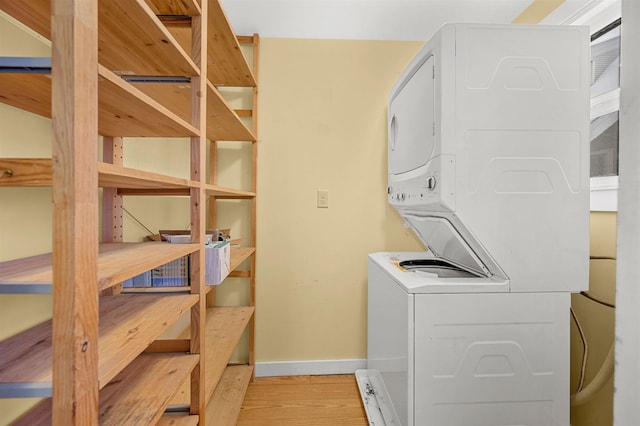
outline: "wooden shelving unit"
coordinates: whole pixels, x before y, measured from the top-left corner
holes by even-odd
[[[52,42],[52,62],[29,74],[18,65],[12,72],[0,72],[0,102],[53,120],[52,158],[0,158],[0,186],[26,187],[51,186],[53,195],[53,253],[0,262],[0,293],[53,293],[53,318],[0,342],[0,397],[45,397],[16,424],[89,425],[93,424],[234,425],[247,387],[254,373],[255,259],[256,255],[257,79],[259,36],[236,38],[218,0],[96,0],[79,2],[75,0],[0,0],[0,9]],[[251,199],[251,235],[247,247],[232,247],[230,276],[248,278],[251,296],[248,306],[215,307],[214,288],[204,285],[204,230],[216,227],[217,199]],[[130,195],[173,196],[190,197],[191,244],[145,243],[122,242],[121,197]],[[183,138],[190,153],[190,177],[181,178],[123,166],[122,145],[127,137]],[[189,290],[134,294],[120,293],[120,282],[186,255],[192,258]],[[242,141],[252,144],[252,184],[250,189],[227,188],[216,184],[217,141]],[[235,112],[216,87],[225,85],[252,87],[253,109]],[[249,363],[230,366],[230,358],[247,327],[250,335]],[[188,312],[191,319],[188,332],[175,340],[158,340],[162,333]],[[98,242],[98,189],[103,188],[103,243]],[[253,43],[253,70],[243,55],[239,43]],[[103,136],[104,161],[98,161],[98,136]],[[184,413],[167,412],[167,407],[185,406]],[[248,262],[248,270],[236,270]],[[253,125],[244,124],[248,115]]]

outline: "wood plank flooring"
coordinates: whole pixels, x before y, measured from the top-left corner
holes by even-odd
[[[236,425],[241,426],[256,425],[265,426],[313,426],[317,425],[332,426],[346,425],[353,426],[368,426],[365,412],[361,402],[359,393],[354,375],[331,375],[327,376],[305,376],[271,377],[256,378],[255,382],[250,384]]]

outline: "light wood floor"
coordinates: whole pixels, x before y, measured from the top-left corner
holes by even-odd
[[[355,379],[355,375],[331,375],[329,376],[301,376],[256,378],[255,382],[250,384],[242,407],[237,425],[283,426],[332,425],[367,426],[368,424]]]

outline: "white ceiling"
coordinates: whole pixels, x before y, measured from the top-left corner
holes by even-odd
[[[531,4],[533,0],[222,0],[223,6],[236,33],[246,35],[257,33],[264,37],[343,39],[401,40],[428,40],[435,31],[445,22],[464,22],[509,23]],[[566,0],[542,22],[553,24],[561,22],[595,0]]]

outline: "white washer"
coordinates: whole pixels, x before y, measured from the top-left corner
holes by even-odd
[[[506,284],[463,274],[447,278],[418,270],[404,270],[398,265],[405,260],[435,260],[427,253],[376,253],[369,255],[368,370],[358,372],[360,385],[366,394],[367,382],[379,398],[363,395],[366,405],[377,404],[385,414],[384,423],[372,421],[374,425],[475,426],[504,425],[567,426],[569,422],[569,320],[570,292],[511,293],[499,292]]]

